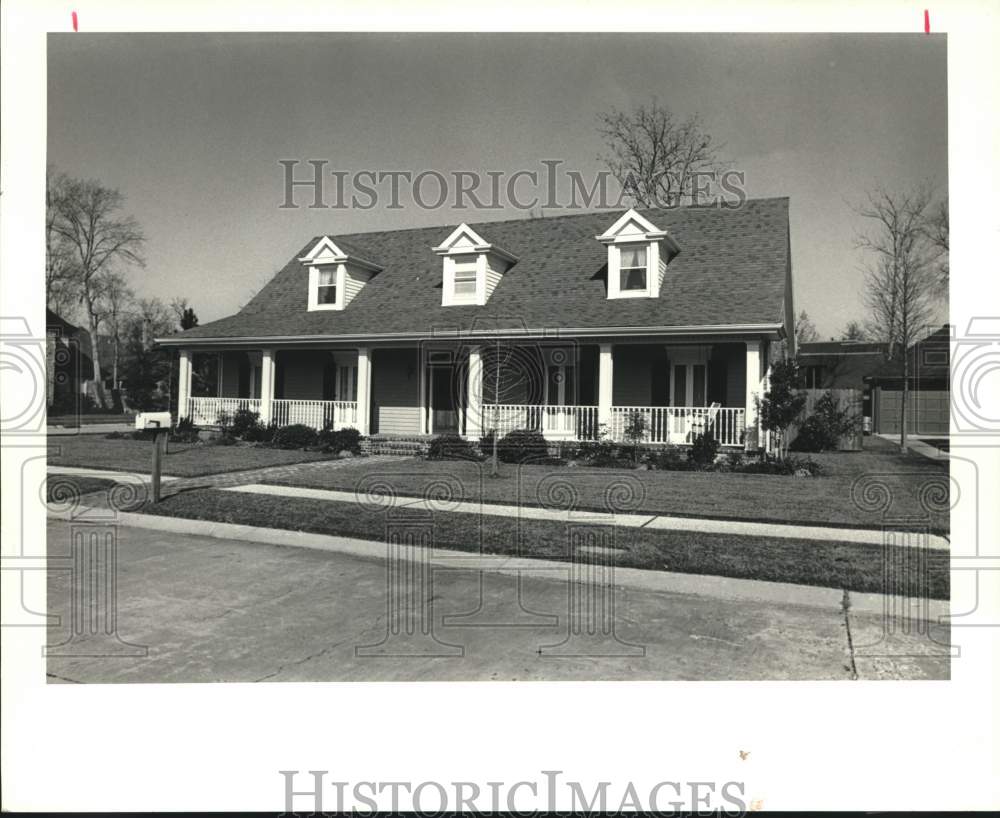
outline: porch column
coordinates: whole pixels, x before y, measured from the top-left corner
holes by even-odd
[[[483,374],[481,347],[472,345],[469,350],[468,373],[466,408],[466,436],[477,440],[482,434],[482,396]]]
[[[427,404],[428,400],[427,393],[426,349],[422,342],[418,348],[418,400],[420,413],[419,426],[419,434],[424,435],[429,434]]]
[[[261,363],[260,406],[259,417],[261,422],[266,425],[272,420],[272,402],[274,397],[275,377],[275,353],[273,349],[263,349]]]
[[[371,373],[370,350],[366,347],[362,347],[358,349],[357,395],[358,431],[365,436],[370,435],[371,388]]]
[[[759,395],[759,390],[761,378],[761,343],[757,341],[746,341],[746,377],[745,390],[746,394],[745,411],[746,428],[757,430],[757,438],[759,442],[759,421],[756,403],[756,399]]]
[[[178,420],[189,417],[192,375],[192,354],[190,350],[181,350],[179,354],[178,387],[178,407],[177,412]]]
[[[613,344],[601,344],[599,348],[598,385],[598,423],[606,425],[608,433],[612,433],[613,409]]]

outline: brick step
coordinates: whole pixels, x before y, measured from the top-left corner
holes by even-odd
[[[376,454],[414,456],[426,454],[431,438],[419,436],[407,436],[373,435],[362,441],[362,451],[368,454]]]

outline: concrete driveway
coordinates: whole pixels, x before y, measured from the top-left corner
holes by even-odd
[[[118,526],[117,539],[117,624],[89,619],[77,595],[77,618],[71,616],[74,582],[71,571],[50,571],[47,604],[60,621],[50,628],[49,682],[373,681],[386,680],[706,680],[910,678],[948,678],[948,661],[940,644],[948,632],[934,632],[935,641],[894,628],[891,641],[881,617],[781,603],[736,601],[696,595],[606,588],[567,582],[564,571],[522,578],[466,569],[444,569],[319,551]],[[49,524],[49,556],[53,565],[70,565],[71,523],[53,520]]]

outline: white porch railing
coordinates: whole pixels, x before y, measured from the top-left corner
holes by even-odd
[[[625,429],[632,414],[637,412],[645,418],[645,430],[643,441],[648,443],[682,445],[691,443],[698,434],[709,429],[721,445],[738,446],[743,444],[745,409],[732,407],[650,407],[628,406],[613,408],[610,435],[615,440],[621,441],[625,439]]]
[[[598,406],[590,406],[513,405],[515,404],[493,405],[486,404],[482,408],[482,426],[485,431],[493,429],[501,436],[515,429],[525,429],[542,433],[546,438],[568,440],[597,440],[599,436]]]
[[[260,413],[260,399],[241,398],[191,397],[188,401],[188,416],[196,426],[216,425],[219,421],[221,415],[231,416],[237,411],[243,409]]]
[[[357,427],[357,401],[291,400],[283,399],[272,401],[272,421],[281,426],[296,424],[302,424],[318,429],[328,427],[335,430],[348,427]]]

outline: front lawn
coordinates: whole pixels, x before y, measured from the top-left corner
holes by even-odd
[[[63,503],[88,493],[109,490],[118,484],[112,479],[74,474],[49,474],[46,483],[47,503]]]
[[[859,527],[880,527],[884,519],[926,521],[934,532],[946,533],[949,529],[947,506],[947,467],[915,454],[902,459],[897,450],[885,441],[866,439],[866,451],[811,455],[823,466],[823,476],[804,478],[785,476],[706,472],[639,471],[577,467],[501,464],[499,478],[489,477],[489,463],[411,460],[350,464],[341,469],[267,479],[268,483],[353,491],[381,483],[403,497],[431,495],[448,489],[464,500],[563,508],[571,500],[578,509],[608,511],[610,497],[617,510],[684,516]],[[613,488],[616,483],[625,485],[619,492]],[[887,510],[880,505],[889,497]]]
[[[188,477],[335,458],[334,454],[312,451],[274,449],[242,444],[223,446],[204,443],[169,443],[163,462],[163,474]],[[100,435],[55,436],[49,440],[48,461],[49,465],[85,467],[147,474],[151,471],[152,441],[125,439],[109,439]]]
[[[433,546],[458,550],[561,560],[570,559],[569,537],[574,534],[603,536],[598,542],[617,547],[615,565],[696,574],[706,574],[839,588],[863,592],[882,592],[884,559],[891,565],[913,564],[895,552],[900,548],[841,543],[637,529],[613,529],[581,523],[489,517],[480,524],[476,514],[440,512],[403,518],[397,525],[433,525]],[[385,542],[388,525],[394,522],[383,513],[356,503],[273,496],[206,489],[173,494],[157,505],[148,504],[136,510],[142,513],[347,536]],[[944,551],[928,551],[927,594],[934,598],[949,598],[949,553]]]

